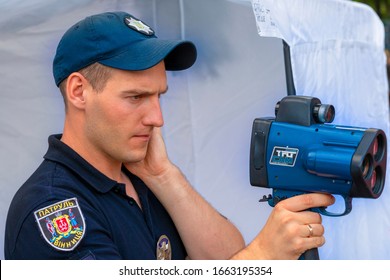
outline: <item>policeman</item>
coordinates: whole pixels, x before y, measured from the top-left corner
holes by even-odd
[[[220,214],[193,189],[179,169],[168,159],[160,129],[163,123],[159,99],[168,91],[166,70],[183,70],[192,66],[196,59],[196,48],[190,41],[159,40],[147,24],[125,12],[109,12],[88,17],[72,26],[64,35],[58,45],[53,64],[54,79],[64,98],[66,112],[63,134],[49,136],[49,147],[41,165],[17,192],[10,206],[6,224],[5,245],[5,259],[162,259],[295,258],[308,249],[322,245],[324,241],[320,215],[302,210],[312,207],[326,206],[332,203],[332,198],[326,195],[312,194],[287,200],[278,204],[262,232],[245,249],[243,239],[236,227]],[[308,237],[308,224],[311,230]]]

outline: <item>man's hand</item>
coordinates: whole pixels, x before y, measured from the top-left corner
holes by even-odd
[[[225,218],[221,215],[204,199],[194,190],[182,173],[168,158],[164,142],[159,128],[154,128],[153,134],[150,140],[147,153],[145,159],[136,163],[129,163],[125,164],[126,168],[131,172],[143,180],[148,187],[156,196],[163,205],[170,215],[180,235],[185,246],[190,259],[226,259],[230,257],[235,253],[243,248],[244,241],[239,231]]]
[[[134,163],[124,163],[127,169],[148,184],[148,181],[161,177],[171,169],[176,168],[170,161],[167,155],[165,144],[161,132],[161,128],[155,127],[153,130],[148,146],[148,149],[145,157],[142,161]]]
[[[297,259],[306,251],[310,249],[320,247],[325,243],[324,232],[321,215],[317,213],[304,210],[315,207],[328,206],[334,203],[334,197],[330,195],[324,194],[313,193],[296,196],[279,202],[274,208],[263,229],[247,247],[232,258],[235,259]]]

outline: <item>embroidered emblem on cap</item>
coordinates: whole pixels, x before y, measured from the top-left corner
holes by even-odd
[[[172,256],[171,246],[169,238],[165,235],[161,235],[157,243],[156,253],[157,257],[157,260],[171,260]]]
[[[35,211],[34,214],[40,230],[45,241],[57,250],[66,251],[71,251],[76,248],[84,236],[85,230],[85,221],[76,198],[73,198],[64,200]]]
[[[127,26],[137,31],[146,35],[150,36],[154,34],[154,31],[147,25],[140,20],[134,18],[130,16],[126,16],[128,17],[125,17],[125,22]]]

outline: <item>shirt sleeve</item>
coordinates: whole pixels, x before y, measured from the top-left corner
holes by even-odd
[[[117,247],[113,242],[103,216],[96,212],[94,208],[85,203],[78,201],[74,198],[67,198],[63,200],[49,201],[41,204],[33,211],[28,214],[18,228],[13,231],[13,237],[7,241],[13,243],[7,245],[8,251],[7,259],[37,259],[41,260],[58,259],[122,259]]]

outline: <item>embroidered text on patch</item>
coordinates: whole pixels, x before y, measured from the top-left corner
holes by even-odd
[[[46,242],[47,242],[53,247],[58,250],[65,251],[72,251],[80,242],[84,236],[85,230],[85,221],[76,198],[73,198],[64,200],[35,211],[34,214],[40,230]]]

